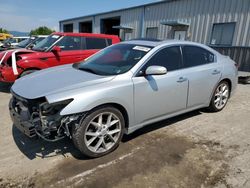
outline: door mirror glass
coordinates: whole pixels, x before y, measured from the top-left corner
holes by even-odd
[[[51,51],[54,53],[58,53],[61,52],[61,48],[58,46],[54,46]]]
[[[167,73],[167,69],[165,67],[161,66],[150,66],[146,69],[145,74],[146,75],[163,75]]]

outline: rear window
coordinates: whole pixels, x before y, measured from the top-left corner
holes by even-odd
[[[107,47],[106,39],[98,38],[91,38],[87,37],[86,40],[86,49],[102,49],[106,47]]]

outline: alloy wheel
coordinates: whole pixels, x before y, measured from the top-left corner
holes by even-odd
[[[215,107],[220,110],[221,109],[225,106],[228,100],[229,96],[229,88],[227,84],[225,83],[221,83],[217,88],[215,93],[214,102]]]
[[[93,118],[87,126],[86,129],[84,136],[84,142],[88,149],[94,153],[103,153],[111,149],[118,141],[122,130],[121,125],[121,121],[114,113],[110,112],[105,112],[99,114]]]

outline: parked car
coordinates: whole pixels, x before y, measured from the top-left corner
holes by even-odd
[[[29,36],[23,36],[21,37],[15,37],[9,38],[3,41],[2,43],[3,43],[0,50],[2,51],[8,49],[8,48],[12,48],[18,45],[18,43],[19,43],[24,40],[29,38]]]
[[[197,43],[173,40],[160,42],[134,40],[125,42],[108,47],[89,58],[84,62],[47,69],[19,79],[14,84],[11,89],[12,97],[9,108],[11,117],[15,126],[30,137],[38,136],[48,141],[54,141],[68,136],[73,139],[75,146],[85,155],[92,157],[99,157],[113,151],[118,145],[124,133],[128,134],[149,124],[200,108],[208,107],[212,111],[221,111],[225,106],[229,98],[235,90],[237,83],[237,69],[233,60],[204,45]]]
[[[0,53],[0,82],[13,82],[18,78],[36,71],[39,70],[55,66],[77,62],[79,62],[87,58],[95,53],[101,49],[113,44],[120,42],[119,37],[114,35],[97,34],[83,33],[61,33],[57,32],[59,33],[54,33],[37,44],[31,50],[25,49],[19,49]]]
[[[42,40],[46,38],[47,37],[49,36],[47,35],[37,35],[35,36],[31,36],[28,38],[23,40],[16,45],[14,46],[6,45],[8,46],[2,46],[0,49],[0,51],[4,51],[12,49],[18,49],[22,48],[31,49]]]
[[[44,39],[48,37],[48,35],[36,35],[32,36],[29,36],[31,37],[24,40],[19,43],[18,44],[15,48],[15,49],[20,48],[32,49],[34,46]]]

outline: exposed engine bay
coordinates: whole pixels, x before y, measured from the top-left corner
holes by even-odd
[[[65,116],[61,116],[60,113],[61,110],[72,101],[72,99],[53,104],[48,103],[45,98],[33,99],[25,99],[13,94],[13,98],[11,99],[9,104],[10,112],[11,117],[15,125],[19,130],[25,134],[30,137],[35,137],[37,136],[47,141],[53,142],[62,139],[66,136],[71,137],[71,131],[72,125],[78,126],[80,120],[83,116],[82,114]]]

